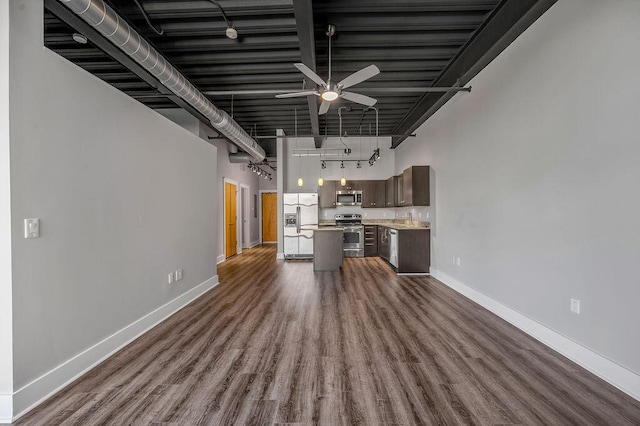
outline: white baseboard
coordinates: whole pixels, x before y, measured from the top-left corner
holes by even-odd
[[[16,413],[14,420],[24,415],[58,391],[134,340],[190,303],[214,287],[218,284],[218,276],[216,275],[118,331],[19,389],[13,395],[13,408]]]
[[[221,255],[219,255],[216,260],[217,260],[217,264],[219,264],[225,261],[226,260],[226,256],[223,254]]]
[[[458,281],[454,278],[438,270],[431,268],[431,275],[449,287],[487,309],[542,343],[558,352],[592,373],[639,401],[640,401],[640,376],[616,363],[526,316]]]
[[[279,260],[283,260],[285,259],[284,254],[285,253],[277,253],[276,255],[276,259]]]
[[[7,424],[12,422],[13,408],[13,394],[0,394],[0,424]]]
[[[256,246],[261,244],[259,239],[256,241],[250,243],[250,247],[248,248],[252,248]]]

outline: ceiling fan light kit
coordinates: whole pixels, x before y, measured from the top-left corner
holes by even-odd
[[[371,107],[376,104],[377,100],[368,96],[343,90],[363,82],[379,74],[381,70],[375,65],[370,65],[348,76],[336,84],[332,84],[331,75],[332,74],[331,49],[331,41],[332,37],[335,33],[335,25],[329,25],[326,33],[328,37],[329,48],[328,51],[328,79],[325,81],[307,66],[302,63],[296,63],[293,65],[310,80],[317,84],[319,88],[315,90],[306,90],[295,92],[276,95],[276,98],[286,98],[307,96],[314,95],[319,96],[322,100],[318,113],[320,115],[326,114],[328,111],[332,102],[340,98]]]

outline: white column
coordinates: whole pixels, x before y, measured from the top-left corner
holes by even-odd
[[[11,422],[13,413],[13,355],[12,332],[12,290],[11,225],[10,174],[9,85],[9,0],[0,0],[0,423]]]

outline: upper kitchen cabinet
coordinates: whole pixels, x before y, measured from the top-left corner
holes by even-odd
[[[398,206],[430,206],[429,171],[429,166],[413,166],[406,169],[400,177],[400,181],[397,187]]]
[[[362,193],[362,208],[378,208],[385,207],[385,181],[381,180],[369,180],[365,181],[360,181]]]
[[[395,207],[397,203],[397,198],[396,193],[398,176],[392,176],[385,181],[385,207]]]
[[[363,190],[363,185],[365,181],[353,180],[347,180],[344,186],[340,185],[339,181],[336,188],[337,191],[359,191]]]
[[[332,208],[336,207],[336,191],[340,186],[339,181],[331,181],[325,180],[322,186],[318,186],[319,200],[319,208]]]

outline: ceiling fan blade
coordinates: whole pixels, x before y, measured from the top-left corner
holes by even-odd
[[[321,105],[320,105],[318,113],[319,115],[323,115],[327,113],[330,107],[331,103],[327,101],[322,101]]]
[[[313,95],[320,95],[315,91],[299,91],[301,92],[297,92],[287,93],[278,94],[274,97],[279,98],[289,98],[306,96]]]
[[[377,102],[377,100],[368,96],[352,92],[346,92],[342,91],[339,97],[346,99],[350,101],[369,106],[374,106]]]
[[[347,88],[353,86],[373,77],[380,73],[379,68],[375,65],[371,65],[352,74],[344,79],[338,83],[338,87],[343,88]]]
[[[326,84],[323,79],[318,76],[315,72],[305,65],[301,63],[295,63],[294,66],[301,72],[310,79],[320,86],[325,87],[326,87]]]

